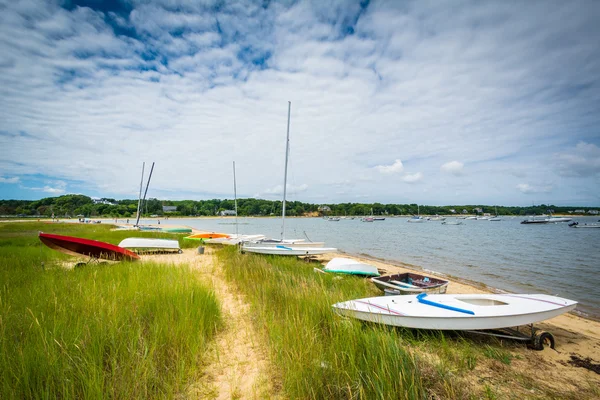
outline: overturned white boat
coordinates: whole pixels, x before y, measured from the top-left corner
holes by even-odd
[[[248,252],[262,254],[280,255],[297,256],[311,256],[324,254],[328,253],[337,252],[337,248],[317,247],[297,247],[296,245],[258,246],[246,243],[242,245],[242,252]]]
[[[366,321],[409,328],[443,330],[474,330],[497,329],[526,325],[552,318],[574,309],[578,305],[576,301],[543,294],[440,294],[428,295],[424,293],[417,295],[406,295],[375,297],[342,302],[333,305],[334,311],[340,314]]]
[[[174,250],[180,253],[183,251],[180,248],[178,240],[159,239],[147,238],[126,238],[120,242],[118,246],[123,248],[132,249],[138,252],[146,252],[163,251]]]
[[[374,265],[366,264],[356,260],[347,258],[335,257],[327,263],[323,271],[327,272],[338,273],[367,276],[376,277],[380,276],[378,270]]]

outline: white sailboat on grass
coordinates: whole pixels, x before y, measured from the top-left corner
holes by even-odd
[[[289,153],[289,134],[291,107],[291,102],[288,102],[288,119],[287,126],[286,149],[283,194],[281,239],[266,239],[242,243],[242,252],[248,252],[264,254],[281,255],[307,256],[323,254],[337,251],[337,248],[331,248],[323,247],[324,242],[308,242],[303,239],[298,239],[288,240],[284,239],[285,225],[286,196],[287,176],[287,169]]]

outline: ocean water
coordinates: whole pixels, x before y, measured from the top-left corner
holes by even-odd
[[[442,225],[440,221],[428,221],[424,223],[407,223],[407,218],[388,218],[370,223],[346,219],[334,223],[320,218],[285,218],[285,238],[304,238],[304,232],[312,241],[324,241],[327,247],[335,247],[344,252],[356,255],[366,255],[395,262],[408,263],[420,268],[483,283],[492,287],[516,293],[546,293],[579,301],[578,310],[595,318],[600,318],[600,229],[572,229],[565,223],[522,225],[520,217],[508,218],[495,222],[480,220],[462,220],[463,226]],[[281,230],[281,218],[238,218],[238,231],[243,234],[259,233],[279,238]],[[171,219],[161,223],[188,225],[203,230],[231,233],[235,232],[234,218],[216,218],[212,219]],[[600,217],[577,217],[580,224],[597,222]],[[156,224],[157,220],[148,220],[144,222]]]

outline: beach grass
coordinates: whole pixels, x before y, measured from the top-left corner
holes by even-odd
[[[75,259],[40,245],[37,234],[40,230],[116,243],[125,237],[131,236],[131,232],[110,231],[110,227],[69,224],[9,223],[0,225],[0,399],[23,398],[164,398],[182,397],[200,377],[208,346],[221,325],[220,307],[212,289],[204,285],[189,266],[179,267],[148,263],[91,263],[83,268],[71,269]],[[158,236],[144,234],[145,238]]]
[[[313,266],[295,259],[272,256],[243,255],[228,247],[218,252],[227,279],[245,294],[256,316],[257,326],[265,335],[270,351],[272,362],[276,367],[273,378],[280,384],[284,398],[335,399],[366,399],[389,398],[392,392],[395,398],[415,399],[423,398],[425,391],[415,355],[406,348],[407,343],[399,339],[395,329],[339,318],[332,311],[331,304],[348,299],[349,294],[366,296],[378,294],[367,280],[314,273]]]
[[[573,393],[562,393],[535,383],[535,395],[531,383],[510,369],[515,351],[529,351],[516,342],[450,332],[404,329],[362,322],[338,316],[332,311],[332,305],[340,301],[382,295],[368,280],[350,276],[314,273],[313,267],[319,265],[285,257],[242,254],[229,247],[216,251],[226,278],[251,304],[252,317],[268,348],[273,369],[271,378],[277,383],[283,398],[298,399],[362,399],[483,398],[503,398],[511,393],[517,396],[524,394],[529,398],[575,398]],[[493,379],[478,380],[473,378],[487,375],[485,371],[494,371]]]

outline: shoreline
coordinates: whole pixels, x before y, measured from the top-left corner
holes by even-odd
[[[333,256],[319,256],[315,258],[318,260],[328,260],[334,257],[349,257],[364,261],[375,262],[381,264],[381,269],[387,271],[387,267],[399,269],[408,272],[425,273],[444,278],[452,283],[458,284],[464,287],[468,287],[480,291],[475,293],[495,293],[500,294],[513,292],[488,285],[484,283],[453,275],[425,268],[421,266],[408,263],[398,260],[383,258],[364,253],[355,253],[347,252],[339,249]],[[144,226],[159,228],[188,228],[192,230],[191,234],[206,233],[210,233],[215,231],[202,230],[188,225],[168,223],[161,224],[151,223]],[[584,319],[596,322],[600,322],[600,313],[597,315],[575,309],[569,313]],[[102,223],[114,225],[114,229],[119,229],[118,226],[125,226],[133,231],[134,224],[125,222],[115,222],[111,219],[99,219]],[[48,221],[42,221],[49,223],[69,223],[89,225],[93,225],[93,223],[82,223],[75,219],[65,219],[58,222]],[[218,216],[212,217],[197,217],[185,218],[181,217],[181,219],[235,219],[235,217],[227,216],[222,217]],[[13,220],[5,222],[32,222],[28,220]],[[254,217],[257,218],[280,218],[278,217]],[[459,293],[451,291],[448,293]],[[296,218],[306,218],[304,217],[293,217]],[[166,221],[170,221],[169,217]]]

